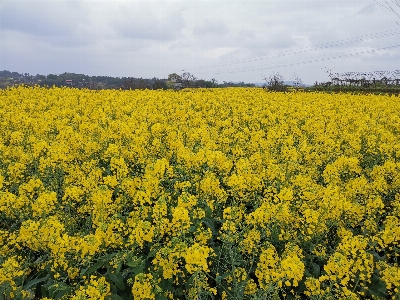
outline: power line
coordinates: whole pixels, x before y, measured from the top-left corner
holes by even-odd
[[[296,65],[306,64],[318,62],[327,60],[331,60],[347,57],[351,57],[358,56],[362,54],[373,53],[377,51],[394,48],[400,47],[400,44],[392,45],[373,49],[367,50],[357,50],[357,52],[342,53],[333,55],[326,56],[319,58],[308,59],[300,60],[289,62],[284,62],[280,64],[275,65],[266,67],[236,70],[228,70],[216,72],[211,72],[197,73],[200,74],[216,74],[214,75],[232,73],[251,72],[272,69],[280,67],[286,67]]]
[[[400,7],[400,1],[398,0],[391,0],[396,6]]]
[[[344,56],[347,54],[345,53],[333,53],[335,54],[330,53],[332,54],[327,54],[319,55],[319,58],[314,58],[315,61],[315,59],[322,60],[328,60],[333,57],[337,57]],[[349,56],[363,54],[364,52],[366,53],[371,52],[371,49],[359,49],[348,54],[351,55]],[[297,59],[290,61],[286,61],[285,64],[291,64],[289,65],[297,64],[300,60],[298,59]],[[229,72],[234,71],[241,70],[243,69],[235,68],[237,69],[232,69],[228,70]],[[311,60],[309,59],[303,59],[303,61],[309,61]],[[212,72],[207,72],[209,73],[197,73],[200,74],[207,74]],[[311,59],[312,62],[314,60],[312,59]],[[278,65],[281,66],[281,64]],[[382,47],[385,48],[387,47]],[[378,48],[381,49],[383,48]]]
[[[385,1],[391,9],[387,8],[387,7],[380,3],[376,0],[373,1],[380,7],[382,11],[385,11],[385,9],[389,11],[392,10],[390,11],[395,12],[395,13],[399,18],[399,15],[391,8],[389,4]],[[400,25],[398,21],[396,20],[394,20],[397,25]],[[392,14],[390,14],[392,18],[393,18]]]
[[[395,14],[400,18],[400,15],[391,7],[389,3],[385,0],[385,1],[388,6],[390,10],[391,11]]]
[[[385,0],[385,2],[390,8],[390,9],[394,11],[394,9],[392,7],[388,2],[388,0]],[[395,3],[395,5],[400,7],[400,6],[396,1],[390,0],[394,5]],[[398,15],[397,11],[396,13],[395,11],[396,15]]]
[[[387,79],[388,81],[399,80],[400,80],[400,70],[395,70],[393,71],[383,71],[361,72],[353,72],[355,71],[340,73],[335,73],[329,72],[329,76],[331,80],[352,79],[362,79],[367,80],[376,79],[380,80],[383,79]]]
[[[394,5],[399,6],[400,6],[395,0],[390,0]]]
[[[327,43],[319,44],[313,47],[307,47],[299,48],[291,50],[277,52],[270,54],[256,57],[242,60],[239,60],[222,63],[203,66],[192,68],[186,68],[192,70],[198,70],[210,68],[226,66],[238,64],[279,57],[288,56],[304,52],[308,52],[316,50],[325,49],[337,46],[341,46],[363,41],[368,40],[390,36],[400,34],[400,29],[394,29],[392,30],[384,31],[380,32],[347,39],[345,39]]]
[[[367,40],[375,39],[390,36],[396,35],[400,33],[400,28],[391,30],[355,37],[317,45],[313,47],[304,47],[291,50],[276,52],[271,54],[245,59],[203,66],[192,68],[185,68],[189,70],[199,70],[213,68],[223,67],[245,63],[266,60],[273,58],[288,56],[318,50],[330,48],[337,46],[337,47]],[[240,69],[216,72],[210,72],[196,73],[199,74],[216,74],[231,73],[255,71],[280,67],[310,63],[327,60],[360,55],[366,53],[370,53],[381,50],[397,47],[400,45],[393,46],[383,47],[370,50],[363,50],[365,51],[357,50],[361,53],[356,52],[348,53],[349,54],[342,53],[309,60],[306,59],[301,61],[288,62],[284,64],[262,68]],[[391,6],[386,0],[384,0],[387,6],[374,0],[377,5],[383,10],[385,9],[395,14],[400,18],[400,16]],[[400,0],[390,0],[396,5],[400,7]],[[400,25],[396,20],[395,23]]]

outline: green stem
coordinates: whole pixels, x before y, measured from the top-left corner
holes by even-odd
[[[226,288],[222,285],[219,286],[222,287],[225,291],[231,298],[229,299],[235,299]],[[208,277],[216,282],[216,279],[214,278],[206,272],[205,271],[201,271],[205,273],[207,277]]]

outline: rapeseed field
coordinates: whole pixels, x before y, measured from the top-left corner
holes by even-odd
[[[0,299],[374,299],[399,299],[400,273],[399,263],[400,221],[400,98],[395,96],[307,93],[300,92],[282,93],[266,92],[261,89],[203,89],[175,91],[150,90],[140,91],[105,90],[98,91],[61,88],[20,87],[0,90]]]

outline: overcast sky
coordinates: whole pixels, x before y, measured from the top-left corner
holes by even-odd
[[[230,0],[208,0],[122,1],[58,0],[38,1],[0,0],[0,69],[33,74],[57,74],[67,72],[122,77],[165,78],[172,72],[180,74],[183,70],[191,72],[198,78],[208,79],[215,78],[220,82],[229,81],[262,82],[264,78],[277,71],[288,81],[296,74],[307,84],[328,79],[324,68],[332,69],[336,72],[390,70],[400,69],[400,12],[400,0],[331,1],[325,0],[310,1]]]

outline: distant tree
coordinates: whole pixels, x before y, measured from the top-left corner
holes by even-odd
[[[211,81],[208,81],[201,79],[194,81],[194,87],[199,88],[209,88],[213,86],[211,85],[213,85]]]
[[[182,77],[176,73],[172,73],[168,75],[168,79],[166,83],[167,88],[170,89],[174,89],[177,83],[181,83],[182,81]]]
[[[196,77],[192,74],[188,72],[184,72],[181,77],[182,83],[182,85],[184,88],[193,87],[195,83],[196,79]]]
[[[142,78],[140,78],[137,84],[137,88],[143,90],[147,88],[148,87],[144,79]]]
[[[13,76],[13,72],[12,74],[11,72],[7,70],[2,70],[4,71],[0,71],[0,77],[11,77]],[[19,75],[18,72],[17,74]]]
[[[175,84],[173,81],[168,80],[166,83],[167,90],[168,89],[173,89]]]
[[[292,81],[294,86],[297,87],[301,87],[303,84],[302,80],[295,72],[292,76]]]
[[[135,87],[134,88],[134,83],[132,78],[128,78],[124,80],[123,85],[123,89],[129,90],[130,89],[134,89]]]
[[[265,82],[266,81],[267,88],[274,91],[285,91],[286,89],[285,85],[284,84],[284,79],[282,75],[277,72],[276,72],[267,77],[264,78]]]
[[[152,89],[156,90],[159,89],[167,89],[166,81],[164,80],[156,79],[152,84]]]
[[[46,79],[46,76],[38,74],[34,77],[37,79]]]
[[[172,73],[168,75],[168,81],[172,81],[174,82],[182,80],[182,77],[176,73]]]
[[[49,74],[48,76],[47,74],[47,79],[50,80],[57,80],[58,78],[58,76],[53,74]]]

